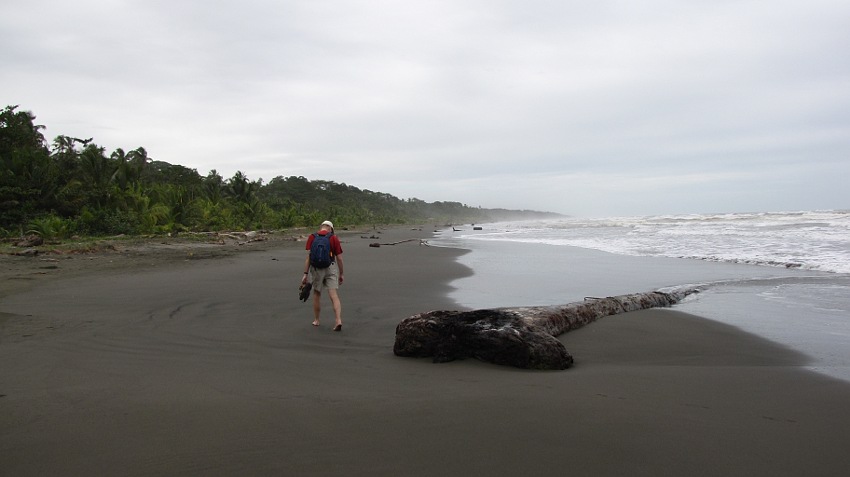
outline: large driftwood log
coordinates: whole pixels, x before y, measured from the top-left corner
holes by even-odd
[[[394,352],[397,356],[417,357],[433,357],[434,362],[444,362],[471,357],[497,364],[534,369],[566,369],[572,365],[573,359],[556,336],[585,325],[605,316],[648,308],[671,306],[697,289],[689,289],[673,292],[650,292],[603,298],[590,298],[585,301],[558,306],[500,308],[469,311],[432,311],[415,315],[405,319],[397,325]]]

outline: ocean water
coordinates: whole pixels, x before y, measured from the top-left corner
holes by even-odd
[[[441,231],[431,244],[470,250],[458,260],[472,269],[474,275],[454,281],[452,298],[464,308],[485,308],[568,303],[586,298],[694,286],[703,290],[675,306],[680,310],[729,324],[805,353],[811,358],[808,368],[850,382],[850,211],[811,211],[803,212],[625,217],[593,219],[571,218],[530,222],[507,222],[458,226]]]

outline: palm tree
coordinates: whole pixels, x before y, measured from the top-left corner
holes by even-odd
[[[246,204],[251,202],[257,190],[261,185],[257,182],[250,182],[243,172],[239,171],[227,182],[227,190],[229,194],[235,201]]]
[[[115,171],[111,177],[111,181],[116,184],[121,190],[125,190],[128,185],[134,185],[139,182],[148,160],[147,153],[144,148],[140,147],[127,153],[121,148],[116,149],[111,155],[111,159],[115,164]]]
[[[136,149],[131,151],[127,154],[127,158],[130,165],[129,171],[130,173],[130,181],[134,183],[140,181],[150,159],[149,158],[146,151],[143,147],[139,147]]]
[[[152,190],[152,196],[154,200],[154,205],[160,204],[165,205],[168,209],[167,219],[170,227],[173,231],[188,227],[192,209],[193,200],[189,191],[185,186],[168,184],[155,184]]]
[[[105,207],[108,203],[110,196],[110,183],[117,167],[104,155],[104,148],[92,144],[86,146],[80,155],[80,163],[84,187],[87,187],[89,194],[95,205],[99,208]]]
[[[202,191],[203,196],[213,205],[217,205],[222,199],[222,193],[226,186],[222,177],[215,169],[212,169],[204,179],[202,179],[203,184]]]
[[[126,190],[130,177],[130,166],[127,155],[122,148],[117,148],[112,154],[110,158],[115,164],[115,171],[110,178],[110,182],[117,184],[120,190]]]
[[[136,184],[127,189],[126,193],[127,205],[129,209],[135,216],[137,223],[137,231],[141,233],[149,233],[154,232],[157,225],[166,221],[169,217],[169,207],[161,203],[151,204],[151,198],[143,192],[140,184]]]

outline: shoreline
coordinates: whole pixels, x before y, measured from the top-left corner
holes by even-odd
[[[340,290],[345,327],[341,333],[331,332],[330,305],[324,299],[322,327],[311,327],[310,305],[296,300],[305,243],[282,244],[209,260],[180,259],[135,269],[127,262],[80,271],[79,275],[46,275],[0,298],[0,363],[0,466],[11,475],[234,475],[506,475],[538,475],[571,469],[581,475],[843,475],[850,467],[843,443],[850,437],[850,385],[808,372],[803,355],[725,325],[667,308],[610,316],[560,337],[577,362],[567,371],[533,372],[469,360],[440,364],[392,355],[395,324],[410,315],[433,309],[457,309],[450,283],[474,272],[456,260],[467,253],[459,248],[419,246],[417,241],[373,248],[355,231],[343,238],[346,279]],[[387,243],[433,234],[398,227],[381,233]]]
[[[571,246],[557,246],[520,242],[480,240],[458,240],[450,233],[434,242],[473,248],[472,253],[460,257],[459,261],[475,270],[476,276],[455,280],[452,285],[464,289],[464,293],[452,292],[452,298],[470,308],[556,305],[582,301],[585,296],[615,296],[630,293],[700,287],[700,292],[675,305],[674,309],[729,325],[799,351],[811,357],[810,367],[816,372],[850,382],[850,354],[846,338],[848,330],[848,301],[834,290],[847,290],[850,285],[850,275],[815,271],[666,257],[629,256]]]

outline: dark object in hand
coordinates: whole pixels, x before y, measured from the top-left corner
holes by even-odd
[[[309,283],[302,284],[299,288],[299,299],[305,302],[306,302],[310,295],[312,287],[312,284],[308,282]]]

